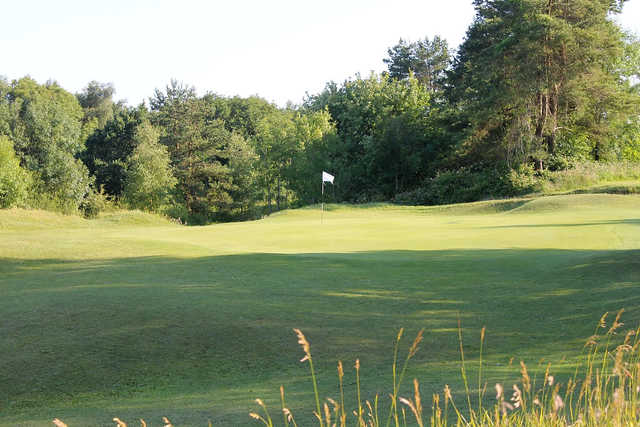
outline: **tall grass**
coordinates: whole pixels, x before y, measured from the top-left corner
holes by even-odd
[[[425,414],[418,379],[413,379],[413,396],[400,396],[399,391],[409,362],[416,353],[424,331],[419,333],[411,345],[400,369],[398,356],[403,330],[398,333],[394,348],[391,390],[388,396],[376,395],[373,401],[361,402],[360,367],[356,361],[356,396],[357,408],[349,412],[345,407],[342,362],[338,362],[340,402],[327,397],[321,404],[309,343],[301,331],[295,330],[305,353],[304,362],[309,361],[316,406],[313,414],[321,427],[380,427],[416,425],[437,427],[460,426],[520,427],[525,426],[557,427],[562,426],[628,426],[639,425],[640,407],[640,328],[628,331],[623,335],[618,335],[622,326],[620,309],[611,324],[607,326],[608,313],[603,315],[594,332],[583,348],[579,364],[564,385],[553,376],[551,364],[547,366],[541,384],[531,377],[524,361],[519,364],[519,381],[509,386],[498,383],[494,384],[495,396],[488,396],[482,375],[485,328],[480,331],[480,354],[477,370],[477,406],[473,405],[472,387],[468,374],[460,323],[458,329],[460,349],[460,372],[464,386],[464,404],[460,407],[449,386],[445,385],[442,392],[433,394],[430,414]],[[250,416],[270,427],[275,426],[263,402],[258,398],[264,417],[253,411]],[[284,391],[281,387],[282,412],[285,416],[283,426],[296,425],[291,410],[285,406]]]
[[[582,162],[569,169],[551,172],[547,172],[540,180],[540,187],[543,193],[553,193],[583,189],[591,186],[619,181],[640,180],[640,163],[636,162]]]

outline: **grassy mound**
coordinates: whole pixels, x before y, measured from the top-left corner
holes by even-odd
[[[509,359],[525,360],[534,374],[552,361],[558,379],[569,376],[576,361],[575,348],[582,346],[603,312],[626,308],[625,323],[635,326],[640,320],[640,302],[633,291],[640,283],[640,196],[582,194],[437,207],[378,205],[370,207],[328,206],[324,214],[313,208],[287,211],[259,221],[182,228],[160,218],[138,213],[115,213],[92,221],[40,212],[0,211],[0,312],[4,313],[0,328],[0,426],[46,426],[56,416],[73,426],[112,425],[111,418],[154,420],[165,414],[178,426],[248,424],[248,412],[255,409],[253,398],[261,396],[272,409],[279,406],[278,386],[284,384],[296,409],[314,407],[307,376],[292,328],[301,328],[313,341],[322,396],[336,396],[335,362],[344,361],[346,382],[353,386],[353,362],[361,359],[363,399],[372,399],[377,390],[388,390],[394,337],[401,326],[411,335],[425,327],[424,341],[407,375],[419,378],[424,397],[449,384],[455,394],[461,392],[457,323],[460,317],[471,363],[477,353],[479,328],[487,327],[484,376],[489,383],[504,382],[514,374]],[[400,395],[411,395],[409,381]]]
[[[123,210],[105,213],[101,214],[98,218],[89,220],[76,215],[67,215],[55,212],[42,210],[32,210],[13,208],[11,209],[0,210],[0,230],[8,231],[21,230],[27,231],[52,229],[53,228],[98,228],[107,225],[122,225],[126,226],[131,225],[166,225],[170,223],[167,219],[159,215],[137,211],[129,211]]]

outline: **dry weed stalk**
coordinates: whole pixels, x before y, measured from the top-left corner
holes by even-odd
[[[313,361],[310,350],[310,345],[306,338],[300,329],[293,329],[296,334],[298,338],[298,342],[301,346],[305,355],[300,361],[301,362],[309,361],[309,364],[311,373],[316,405],[316,417],[319,419],[321,427],[324,427],[324,422],[323,422],[318,389],[317,384],[313,363]]]

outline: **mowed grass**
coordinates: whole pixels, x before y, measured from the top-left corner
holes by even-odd
[[[0,210],[0,426],[48,426],[56,416],[71,426],[108,426],[115,415],[135,426],[139,417],[156,426],[165,415],[177,426],[254,425],[247,412],[258,408],[253,399],[261,397],[276,415],[282,383],[299,424],[306,425],[315,406],[307,366],[298,362],[303,355],[291,328],[300,328],[310,340],[323,397],[338,397],[336,362],[344,362],[346,392],[353,397],[355,378],[352,368],[356,358],[361,359],[363,398],[370,399],[379,391],[383,408],[387,407],[394,339],[401,326],[409,337],[425,327],[425,338],[407,374],[420,380],[424,397],[450,384],[455,392],[461,393],[457,323],[461,319],[467,359],[472,363],[478,356],[480,328],[486,326],[484,382],[505,381],[518,377],[518,368],[509,366],[509,359],[524,360],[532,371],[551,362],[558,378],[572,372],[584,343],[605,311],[626,310],[622,320],[631,328],[640,323],[640,195],[582,194],[437,207],[328,206],[321,221],[319,208],[285,211],[260,221],[196,227],[182,227],[147,214],[125,212],[106,215],[93,221],[36,211]],[[471,369],[472,388],[478,388]]]

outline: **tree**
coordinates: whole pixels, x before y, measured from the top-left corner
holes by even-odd
[[[137,136],[141,125],[147,121],[148,113],[144,107],[137,108],[125,108],[117,112],[113,118],[107,121],[104,127],[95,130],[87,140],[85,150],[80,156],[96,180],[96,186],[103,189],[109,196],[120,197],[124,190],[126,178],[126,162],[141,141]]]
[[[317,111],[306,111],[298,112],[292,117],[295,146],[290,158],[283,171],[283,178],[295,196],[295,203],[300,204],[306,204],[317,203],[320,199],[320,180],[321,172],[333,170],[331,161],[332,155],[338,144],[338,139],[335,128],[327,109]]]
[[[86,167],[75,157],[83,147],[82,134],[82,109],[74,96],[53,82],[48,82],[44,85],[40,85],[28,76],[1,88],[5,93],[0,102],[4,123],[0,129],[13,142],[16,152],[21,160],[21,165],[33,173],[37,190],[63,209],[75,210],[88,192],[91,181]]]
[[[383,63],[387,64],[389,74],[392,78],[401,79],[407,79],[412,72],[416,79],[426,86],[432,93],[441,89],[443,79],[450,62],[450,55],[447,41],[439,36],[435,36],[431,41],[427,36],[422,40],[411,42],[400,39],[398,44],[387,50],[388,58],[383,59]]]
[[[0,136],[0,208],[8,208],[16,206],[25,201],[28,195],[28,189],[31,183],[31,177],[29,173],[20,166],[20,162],[14,151],[12,142],[5,136]]]
[[[276,106],[261,98],[256,96],[252,96],[247,98],[242,98],[237,96],[229,98],[220,96],[213,94],[208,94],[203,97],[203,101],[210,105],[210,108],[214,118],[222,121],[225,127],[229,132],[236,133],[247,139],[255,137],[258,130],[259,122],[269,115],[275,114],[279,111]]]
[[[136,143],[132,153],[125,161],[125,181],[123,193],[124,199],[129,206],[136,209],[158,211],[166,204],[169,196],[177,182],[172,172],[169,156],[166,147],[158,143],[159,133],[148,121],[144,121],[137,128],[135,134]]]
[[[621,94],[611,83],[618,78],[610,65],[622,52],[622,34],[608,16],[619,11],[623,3],[606,0],[575,0],[570,2],[554,0],[475,0],[476,16],[458,53],[447,89],[450,101],[468,122],[464,149],[469,156],[512,165],[535,159],[541,166],[544,159],[564,152],[571,154],[576,136],[580,140],[585,130],[589,139],[603,139],[580,125],[580,118],[589,115],[595,121],[613,112],[612,108],[617,108]],[[598,149],[591,154],[598,158]]]
[[[422,180],[438,157],[435,153],[441,149],[433,150],[432,142],[439,142],[428,133],[432,126],[433,107],[428,89],[413,77],[403,80],[394,79],[387,75],[380,76],[373,74],[367,79],[358,78],[344,82],[342,86],[328,85],[324,93],[307,101],[307,107],[316,111],[327,108],[336,129],[339,140],[331,155],[331,169],[341,172],[336,177],[336,193],[341,200],[362,201],[387,199],[397,193]],[[397,132],[401,127],[411,124],[409,132]],[[413,159],[407,163],[402,156],[409,156]]]
[[[264,117],[257,125],[256,135],[252,140],[253,146],[259,157],[259,177],[260,186],[265,193],[268,208],[270,213],[272,212],[272,202],[275,198],[277,211],[281,209],[282,197],[286,192],[284,177],[285,169],[291,162],[297,146],[295,127],[293,119],[294,115],[293,111],[278,111]]]
[[[196,98],[195,89],[181,84],[173,79],[164,92],[156,89],[155,97],[151,99],[151,105],[154,112],[152,119],[162,130],[159,142],[167,147],[178,183],[177,187],[189,216],[189,222],[204,223],[220,215],[226,215],[233,202],[230,193],[233,189],[232,172],[229,165],[229,144],[233,133],[225,129],[223,121],[215,118],[215,109],[206,99]]]
[[[85,129],[85,133],[87,136],[96,129],[100,129],[104,127],[108,121],[113,118],[115,106],[113,100],[113,95],[115,91],[112,83],[100,83],[96,81],[92,81],[79,93],[75,95],[84,111],[83,122]]]
[[[258,157],[249,143],[239,134],[233,133],[229,141],[229,145],[227,150],[229,158],[229,168],[231,172],[232,187],[229,192],[231,197],[232,203],[228,208],[226,214],[228,219],[245,219],[252,218],[256,214],[254,211],[256,202],[260,200],[260,190],[258,186]]]

